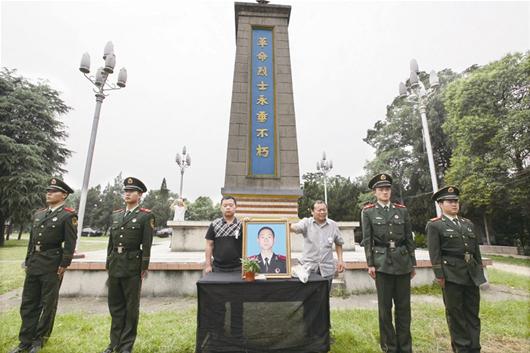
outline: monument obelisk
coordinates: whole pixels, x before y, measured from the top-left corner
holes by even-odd
[[[294,107],[288,29],[291,6],[268,4],[263,0],[258,3],[235,3],[236,51],[230,118],[228,146],[224,186],[221,191],[223,195],[231,195],[236,197],[238,202],[238,217],[273,217],[298,218],[298,199],[301,195],[295,114]]]

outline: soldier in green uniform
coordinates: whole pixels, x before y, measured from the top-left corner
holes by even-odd
[[[25,262],[26,275],[24,285],[20,310],[22,322],[19,334],[20,344],[10,352],[13,353],[29,352],[34,353],[39,352],[51,334],[53,327],[58,300],[60,287],[65,270],[71,263],[75,249],[77,236],[77,216],[73,209],[63,207],[67,196],[74,191],[65,183],[57,178],[52,178],[47,186],[46,201],[48,207],[37,211],[33,216],[29,242]]]
[[[446,317],[450,333],[453,352],[460,353],[475,353],[480,352],[480,320],[479,315],[480,295],[479,286],[486,282],[482,265],[482,260],[479,248],[479,239],[470,220],[458,216],[459,208],[459,188],[452,186],[447,186],[433,193],[432,199],[437,202],[443,213],[442,217],[433,218],[427,223],[426,230],[428,241],[428,247],[433,270],[437,281],[443,289],[443,297],[446,310]]]
[[[375,280],[377,290],[379,319],[380,345],[383,352],[400,353],[412,353],[412,341],[410,329],[411,321],[410,290],[410,283],[415,274],[416,261],[414,252],[415,248],[412,237],[411,224],[407,208],[402,205],[390,202],[392,179],[389,174],[378,174],[371,179],[368,185],[373,191],[378,202],[366,205],[362,212],[362,220],[363,244],[365,251],[369,275]],[[393,324],[392,312],[392,302],[395,306],[395,328]]]
[[[128,353],[132,352],[137,333],[141,287],[142,281],[147,275],[154,229],[154,216],[150,210],[138,207],[142,194],[147,191],[146,185],[138,179],[129,177],[124,180],[124,199],[127,209],[115,211],[112,216],[112,225],[108,245],[106,267],[109,276],[108,281],[108,305],[112,319],[110,333],[110,343],[103,353]]]

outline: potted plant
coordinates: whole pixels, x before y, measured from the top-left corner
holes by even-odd
[[[241,258],[241,262],[244,275],[244,279],[247,281],[254,281],[255,279],[255,273],[260,271],[259,260],[256,258],[252,258],[246,257],[248,258]]]

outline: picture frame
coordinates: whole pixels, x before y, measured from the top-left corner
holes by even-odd
[[[242,254],[243,258],[258,259],[260,266],[260,272],[255,273],[265,275],[266,278],[291,278],[291,249],[289,227],[288,219],[279,219],[246,218],[243,222],[243,245]],[[243,270],[241,275],[244,276]]]

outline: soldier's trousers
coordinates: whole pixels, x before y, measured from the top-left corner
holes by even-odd
[[[446,281],[443,296],[447,321],[451,337],[451,345],[455,353],[476,353],[480,352],[480,320],[479,316],[480,298],[480,291],[478,286],[472,285],[461,285]]]
[[[56,272],[39,275],[34,275],[26,274],[23,290],[20,311],[22,322],[19,334],[19,339],[22,344],[44,344],[51,334],[53,328],[58,301],[60,287],[62,279],[60,279]]]
[[[377,272],[375,281],[377,290],[378,303],[380,341],[381,348],[383,352],[396,353],[412,353],[412,341],[410,328],[411,322],[410,283],[411,279],[410,274],[399,275],[395,275]],[[395,309],[395,329],[393,323],[392,307],[394,303]]]
[[[142,281],[139,274],[136,276],[121,278],[109,276],[108,283],[108,305],[111,316],[110,343],[110,347],[119,352],[128,351],[132,351],[137,334],[137,328],[139,320],[139,311],[141,287]]]

